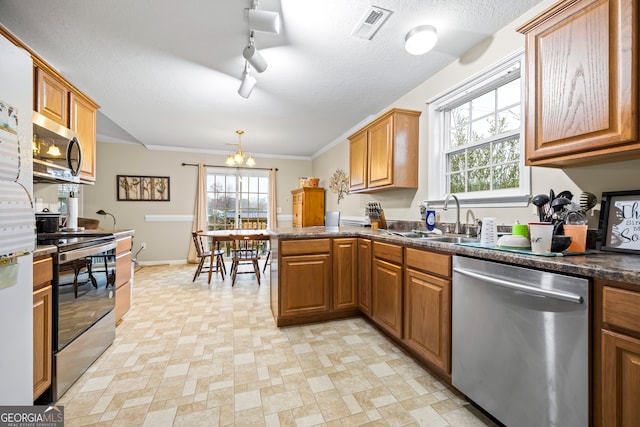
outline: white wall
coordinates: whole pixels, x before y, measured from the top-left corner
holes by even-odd
[[[224,165],[225,156],[189,152],[149,150],[140,145],[105,143],[97,142],[97,170],[96,185],[83,185],[81,190],[82,208],[81,216],[99,219],[101,228],[111,229],[113,224],[112,218],[95,214],[100,208],[116,216],[118,229],[135,229],[134,254],[143,242],[147,244],[147,249],[141,252],[137,258],[139,262],[186,262],[192,224],[191,219],[167,222],[145,222],[145,215],[193,215],[197,177],[197,167],[180,165],[184,163],[201,163],[217,165]],[[311,171],[311,160],[292,160],[256,158],[258,168],[278,168],[277,177],[277,206],[286,219],[278,226],[290,226],[291,204],[291,190],[297,187],[299,176],[309,176]],[[133,201],[117,201],[116,178],[118,174],[125,175],[170,176],[170,202]]]
[[[556,0],[545,0],[513,22],[473,48],[460,58],[379,112],[382,113],[394,107],[421,111],[420,123],[419,188],[412,190],[393,190],[367,195],[358,194],[348,195],[337,207],[328,191],[327,210],[340,210],[344,216],[362,216],[367,201],[374,200],[380,201],[388,219],[420,220],[419,203],[428,198],[427,183],[429,176],[428,166],[429,122],[426,101],[491,66],[512,53],[524,48],[524,36],[514,29],[554,4]],[[568,189],[578,198],[582,191],[589,191],[599,196],[604,191],[630,190],[639,188],[635,172],[640,168],[640,159],[604,165],[561,169],[531,167],[532,179],[531,194],[546,193],[552,188],[557,192]],[[346,140],[313,159],[313,175],[327,181],[338,166],[348,172],[348,141]],[[496,216],[499,224],[511,225],[517,220],[523,223],[534,219],[533,206],[525,208],[496,208],[488,209],[472,208],[476,217]],[[438,210],[439,220],[449,222],[455,221],[455,210]],[[594,210],[589,220],[589,228],[597,228],[599,210]],[[463,207],[462,218],[464,223],[466,211]],[[396,78],[403,78],[399,71]]]

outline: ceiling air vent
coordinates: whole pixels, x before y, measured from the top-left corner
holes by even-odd
[[[375,6],[371,6],[358,23],[352,34],[355,37],[371,40],[380,28],[392,13],[391,11]]]

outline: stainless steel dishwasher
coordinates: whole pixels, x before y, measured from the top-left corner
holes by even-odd
[[[589,425],[589,323],[588,319],[589,285],[586,279],[458,256],[453,256],[452,326],[452,384],[472,401],[505,425],[522,427],[533,426],[583,427]]]

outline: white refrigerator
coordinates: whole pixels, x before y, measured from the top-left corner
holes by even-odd
[[[31,196],[33,190],[31,141],[32,137],[33,85],[33,67],[30,55],[0,35],[0,380],[0,405],[31,405],[33,401],[33,315],[32,254],[35,244],[34,213]]]

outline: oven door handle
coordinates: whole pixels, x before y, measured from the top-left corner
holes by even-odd
[[[59,263],[63,263],[68,262],[82,258],[90,256],[94,256],[110,250],[116,248],[117,244],[115,241],[103,245],[77,249],[65,252],[59,254]]]
[[[502,287],[535,295],[559,300],[577,304],[583,304],[583,299],[581,296],[576,294],[541,288],[530,286],[523,284],[505,280],[491,276],[456,267],[453,271],[466,276],[491,284]]]

